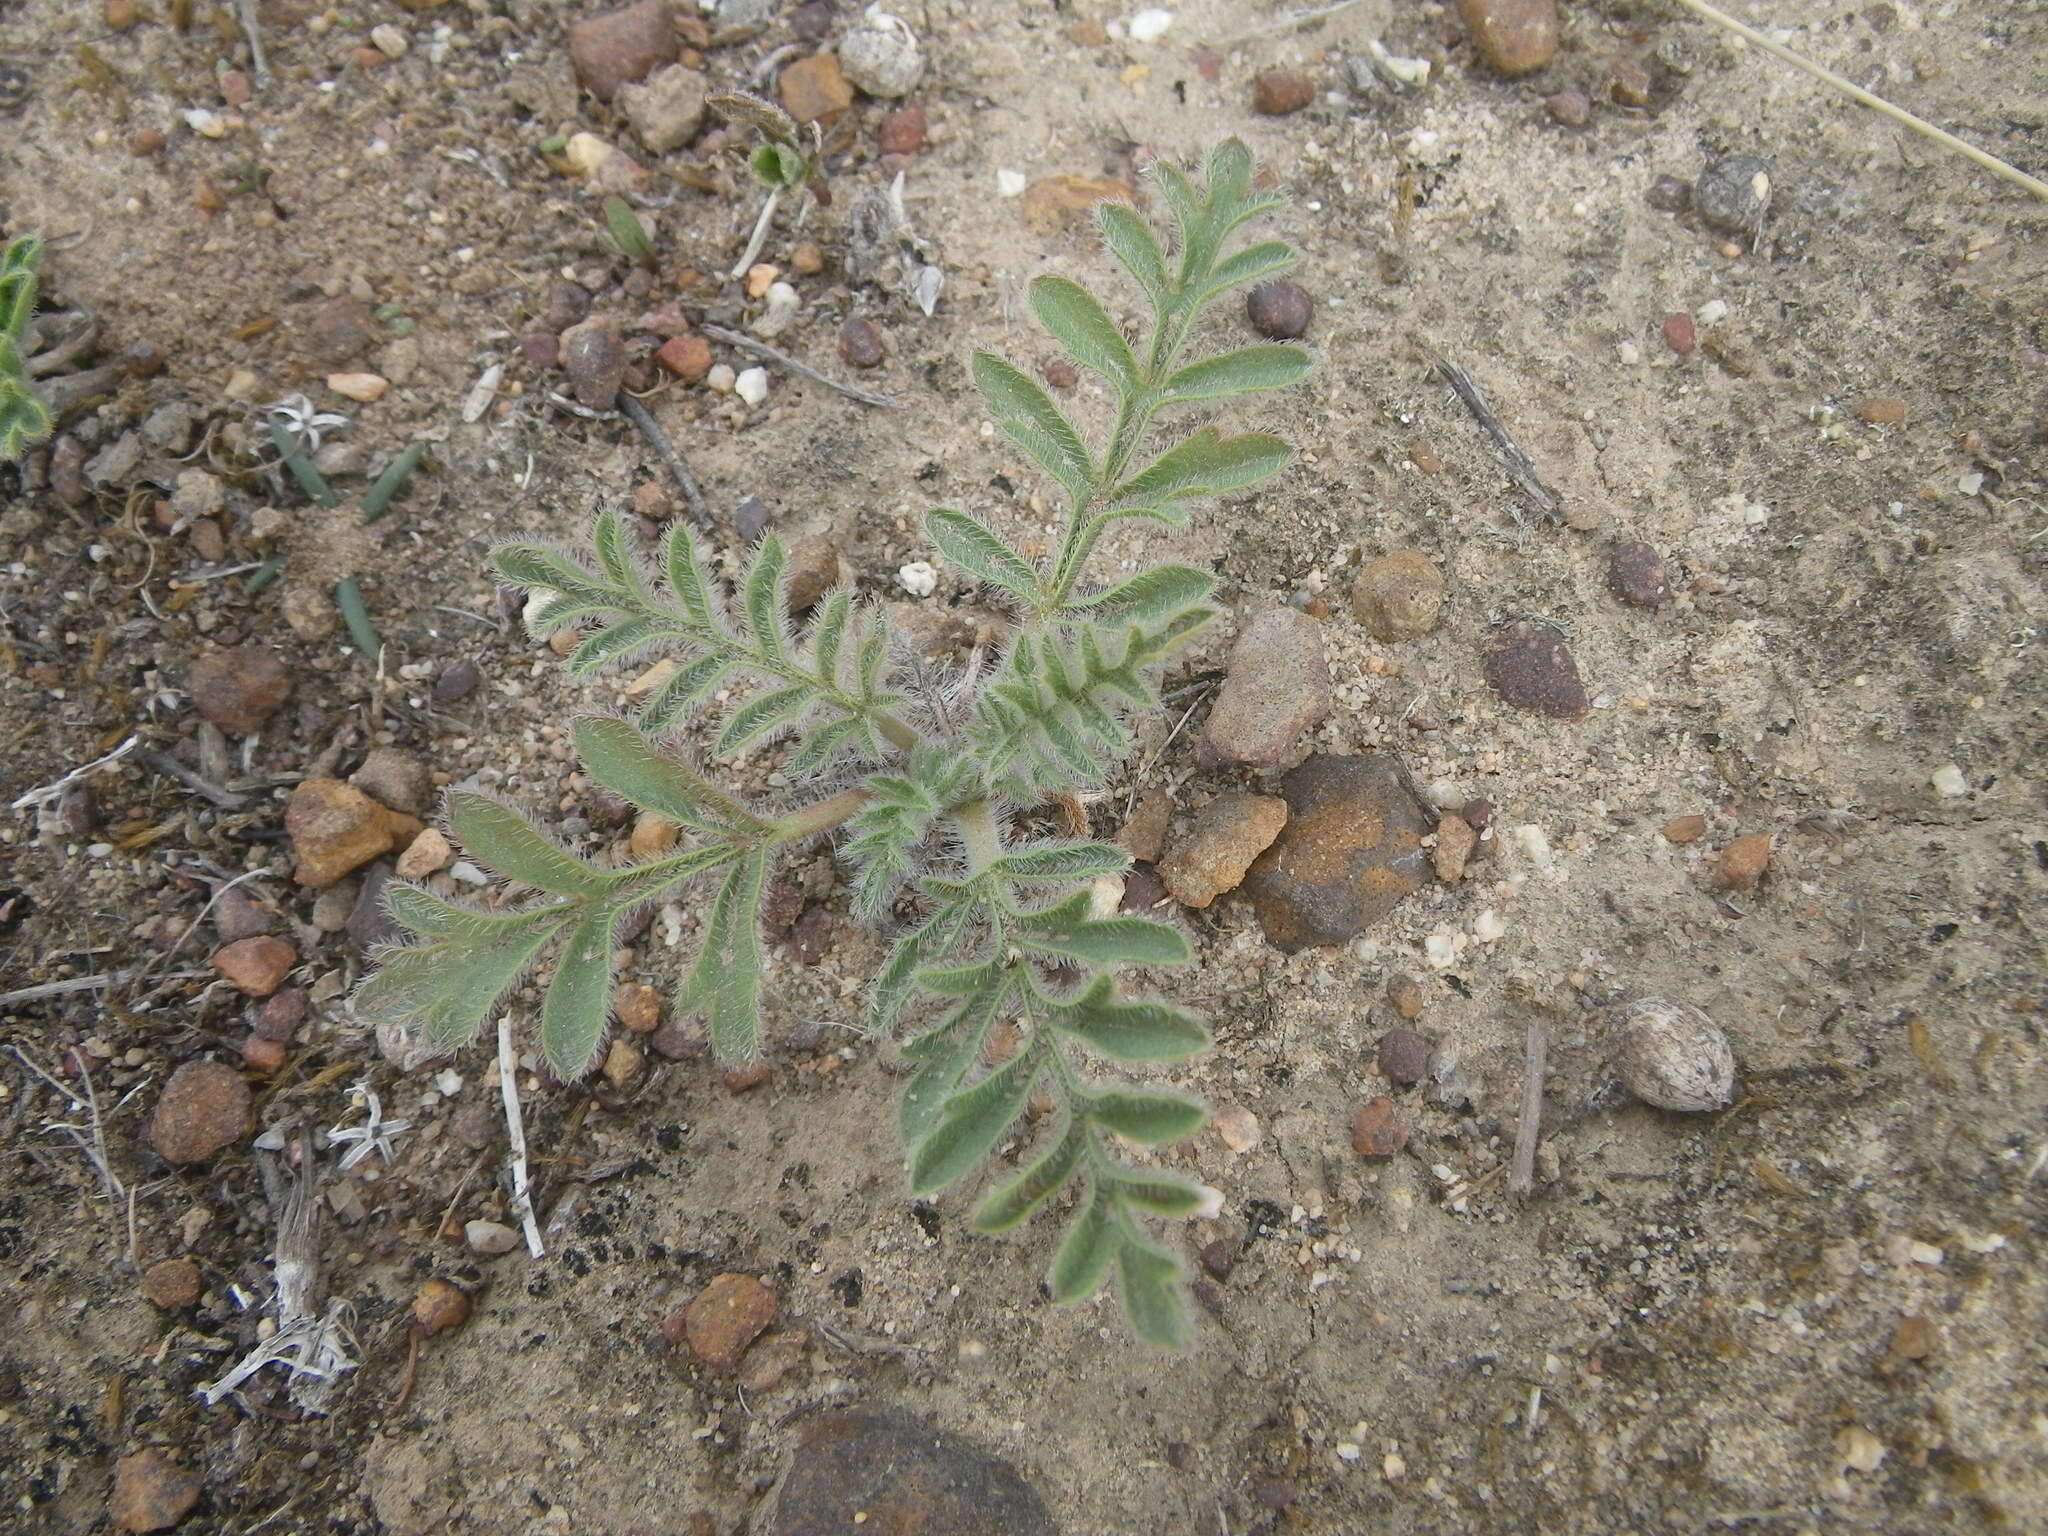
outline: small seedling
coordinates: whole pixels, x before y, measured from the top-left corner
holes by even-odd
[[[814,123],[811,128],[811,144],[808,153],[803,146],[798,123],[784,111],[765,99],[744,91],[710,95],[706,104],[730,120],[753,128],[762,140],[749,154],[748,166],[755,179],[767,190],[766,200],[742,256],[729,275],[736,280],[745,275],[759,253],[783,195],[811,188],[822,202],[829,200],[817,168],[817,158],[822,149],[822,135]]]
[[[1131,745],[1122,715],[1159,709],[1156,674],[1211,618],[1212,577],[1185,564],[1156,563],[1107,588],[1087,580],[1088,558],[1107,531],[1130,518],[1183,527],[1197,499],[1246,489],[1280,470],[1290,453],[1280,438],[1203,427],[1161,448],[1153,430],[1163,411],[1292,386],[1310,367],[1301,348],[1260,344],[1187,360],[1197,320],[1219,296],[1290,266],[1294,252],[1276,241],[1225,252],[1231,235],[1278,200],[1252,188],[1252,155],[1232,140],[1210,155],[1204,186],[1163,164],[1152,175],[1177,231],[1171,256],[1128,204],[1100,204],[1096,226],[1145,297],[1151,316],[1137,348],[1088,291],[1064,277],[1040,276],[1029,292],[1036,317],[1075,363],[1098,375],[1116,404],[1112,423],[1091,438],[1020,368],[989,352],[975,355],[971,370],[996,426],[1065,493],[1065,528],[1051,557],[1035,563],[966,511],[935,509],[924,524],[934,546],[965,575],[993,590],[1017,622],[999,661],[938,687],[897,665],[882,608],[841,589],[824,596],[801,635],[790,629],[783,543],[764,536],[729,603],[691,532],[672,524],[650,565],[616,511],[596,518],[589,559],[541,542],[513,542],[495,555],[502,578],[529,591],[528,625],[537,636],[583,627],[568,666],[579,677],[661,648],[675,667],[633,718],[583,717],[571,729],[589,779],[686,834],[675,850],[626,864],[583,857],[541,832],[520,809],[478,791],[450,793],[447,820],[470,857],[530,893],[521,899],[469,906],[404,883],[388,887],[388,910],[417,942],[385,951],[355,1005],[369,1019],[416,1026],[430,1049],[462,1046],[546,951],[555,954],[538,1013],[540,1049],[562,1081],[578,1080],[600,1059],[609,1027],[617,936],[631,912],[707,880],[699,954],[675,1001],[704,1016],[718,1057],[739,1064],[759,1054],[765,955],[758,912],[778,860],[822,834],[838,834],[858,918],[904,925],[870,991],[866,1024],[879,1037],[916,1005],[938,1005],[903,1048],[911,1068],[898,1113],[914,1194],[936,1195],[993,1157],[1018,1169],[977,1206],[974,1225],[997,1233],[1077,1187],[1048,1283],[1056,1302],[1081,1302],[1113,1275],[1135,1332],[1150,1342],[1177,1344],[1187,1329],[1176,1260],[1147,1231],[1148,1218],[1214,1214],[1221,1196],[1190,1180],[1127,1159],[1126,1149],[1179,1141],[1202,1125],[1205,1107],[1176,1091],[1098,1078],[1089,1061],[1127,1066],[1187,1060],[1209,1043],[1201,1022],[1180,1008],[1125,993],[1126,973],[1185,962],[1189,943],[1174,925],[1116,911],[1127,855],[1109,843],[1044,836],[1033,813],[1055,797],[1100,786]],[[791,807],[750,804],[685,761],[673,734],[694,710],[716,698],[715,757],[730,759],[786,739],[780,775],[819,793]]]
[[[655,270],[656,260],[653,243],[641,221],[625,200],[615,195],[606,198],[602,208],[609,237],[623,256],[650,271]]]
[[[0,248],[0,463],[18,460],[32,444],[48,436],[53,425],[50,409],[29,383],[22,347],[25,331],[36,310],[37,271],[44,243],[35,235],[23,235]]]

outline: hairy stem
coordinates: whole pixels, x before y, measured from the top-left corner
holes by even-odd
[[[775,823],[771,840],[778,843],[797,841],[843,824],[859,812],[873,798],[866,789],[854,788],[836,794],[804,807]]]
[[[976,799],[952,808],[949,813],[959,829],[967,856],[970,874],[978,874],[994,861],[999,854],[1000,836],[991,805],[986,799]]]

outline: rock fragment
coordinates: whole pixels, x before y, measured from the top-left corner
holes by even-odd
[[[267,998],[276,992],[297,962],[298,956],[292,945],[276,937],[260,935],[240,939],[222,946],[213,954],[211,963],[221,975],[245,995],[255,999]]]
[[[1514,78],[1540,70],[1554,55],[1559,40],[1560,26],[1556,0],[1458,0],[1457,8],[1482,59],[1503,77]]]
[[[1724,890],[1743,892],[1753,890],[1768,867],[1772,850],[1772,841],[1769,834],[1757,833],[1737,837],[1722,850],[1716,866],[1715,883]]]
[[[1232,648],[1225,679],[1209,718],[1207,733],[1210,743],[1224,760],[1256,767],[1274,767],[1294,750],[1300,734],[1329,715],[1332,700],[1331,679],[1319,624],[1305,614],[1290,608],[1274,608],[1260,614],[1245,627]]]
[[[680,47],[666,0],[640,0],[636,5],[575,20],[568,27],[571,60],[579,82],[601,101],[610,102],[623,84],[643,80],[658,67],[676,60]]]
[[[211,653],[192,665],[187,685],[201,716],[223,731],[236,735],[254,734],[280,708],[291,691],[291,676],[284,663],[269,651],[253,646],[239,646]]]
[[[348,874],[402,844],[407,844],[424,828],[416,819],[385,807],[351,785],[332,779],[307,779],[296,787],[286,809],[285,826],[296,858],[295,879],[301,885],[317,889],[331,887]]]
[[[1299,110],[1315,100],[1315,83],[1303,72],[1285,69],[1268,69],[1261,72],[1254,78],[1252,104],[1254,112],[1267,116],[1284,116]]]
[[[720,1274],[683,1309],[679,1331],[697,1358],[713,1371],[731,1373],[749,1344],[774,1321],[778,1311],[775,1293],[754,1276],[736,1273]]]
[[[1258,333],[1270,339],[1287,340],[1301,337],[1309,327],[1314,315],[1314,303],[1308,292],[1298,284],[1286,279],[1272,279],[1253,286],[1246,298],[1247,320]]]
[[[1561,631],[1541,621],[1521,620],[1502,629],[1484,663],[1485,679],[1503,701],[1515,708],[1570,722],[1584,721],[1591,708],[1574,659]]]
[[[938,1429],[900,1410],[859,1411],[810,1417],[798,1431],[798,1443],[777,1490],[764,1536],[829,1536],[868,1529],[900,1536],[1057,1536],[1057,1528],[1042,1498],[1011,1467],[963,1438]]]
[[[240,1074],[220,1062],[205,1060],[184,1063],[172,1074],[152,1116],[149,1129],[150,1144],[166,1162],[178,1166],[201,1162],[242,1138],[248,1131],[251,1108],[251,1092]]]
[[[154,1306],[166,1311],[177,1310],[194,1305],[202,1295],[202,1278],[197,1264],[187,1256],[160,1260],[144,1271],[140,1281],[143,1294]]]
[[[1761,227],[1772,197],[1772,163],[1766,158],[1751,156],[1730,156],[1710,164],[1692,186],[1692,206],[1706,225],[1722,233],[1754,235]]]
[[[149,1533],[167,1530],[177,1525],[197,1504],[204,1489],[201,1476],[155,1449],[146,1449],[120,1458],[115,1467],[108,1511],[116,1529],[129,1533]]]
[[[1362,567],[1354,583],[1351,599],[1353,613],[1375,639],[1388,644],[1418,638],[1436,627],[1444,596],[1444,581],[1433,561],[1419,549],[1402,549],[1374,560]]]
[[[1437,824],[1433,863],[1438,880],[1454,884],[1463,877],[1467,863],[1478,844],[1478,833],[1458,815],[1446,812]]]
[[[846,79],[838,55],[821,53],[788,65],[779,73],[778,84],[781,105],[800,125],[815,122],[826,127],[838,120],[853,103],[853,87]]]
[[[1622,1008],[1616,1025],[1615,1059],[1625,1087],[1642,1102],[1673,1111],[1700,1112],[1722,1109],[1733,1101],[1735,1076],[1733,1056],[1726,1036],[1703,1011],[1687,1003],[1647,997]]]
[[[1422,807],[1409,790],[1397,761],[1388,755],[1313,757],[1286,774],[1278,784],[1291,812],[1280,837],[1255,861],[1244,882],[1268,939],[1283,950],[1343,943],[1385,916],[1405,896],[1420,888],[1431,867],[1421,841],[1430,829]]]
[[[1635,606],[1652,608],[1672,602],[1673,596],[1663,558],[1651,545],[1637,540],[1618,544],[1610,553],[1608,564],[1608,586],[1615,596]]]
[[[678,63],[662,67],[643,82],[623,83],[616,92],[616,102],[639,141],[650,155],[661,156],[683,147],[694,139],[702,124],[705,111],[706,88],[703,74]]]
[[[418,754],[394,747],[381,747],[371,750],[348,782],[390,809],[414,816],[422,815],[431,805],[434,793],[431,773],[425,761]]]
[[[1425,1036],[1414,1030],[1397,1028],[1389,1031],[1379,1041],[1376,1052],[1376,1063],[1381,1073],[1397,1086],[1411,1087],[1426,1079],[1434,1049]]]
[[[1277,839],[1288,818],[1288,804],[1278,797],[1246,794],[1226,794],[1213,799],[1198,813],[1188,833],[1159,864],[1159,872],[1173,896],[1185,906],[1205,909],[1219,896],[1238,887],[1251,863]]]
[[[1400,1152],[1408,1140],[1409,1128],[1390,1099],[1378,1096],[1356,1111],[1351,1124],[1351,1139],[1354,1150],[1361,1157],[1375,1160],[1389,1158]]]

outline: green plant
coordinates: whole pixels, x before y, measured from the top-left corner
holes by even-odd
[[[761,138],[747,159],[752,175],[768,192],[744,252],[729,276],[735,279],[742,277],[758,255],[783,195],[810,188],[822,203],[830,200],[817,166],[822,147],[822,135],[816,124],[811,125],[811,149],[805,151],[797,122],[778,106],[747,91],[718,93],[707,98],[707,105],[729,120],[753,128]]]
[[[603,214],[609,236],[622,256],[651,271],[655,268],[656,258],[652,242],[643,224],[629,204],[619,197],[610,195],[603,204]]]
[[[1224,253],[1231,233],[1277,200],[1253,189],[1251,154],[1233,140],[1210,155],[1204,187],[1168,165],[1153,174],[1179,237],[1172,258],[1128,205],[1107,202],[1095,211],[1102,238],[1144,292],[1151,319],[1136,350],[1091,295],[1064,277],[1039,277],[1030,290],[1036,316],[1075,362],[1102,377],[1117,406],[1098,447],[1019,368],[989,352],[975,355],[972,371],[998,427],[1064,490],[1069,512],[1056,552],[1035,565],[969,513],[935,509],[925,523],[931,540],[959,569],[1000,592],[1018,623],[1001,661],[942,697],[895,672],[882,613],[842,589],[825,596],[800,637],[785,622],[784,546],[763,537],[728,610],[690,533],[672,526],[650,571],[612,511],[596,519],[590,560],[532,541],[498,550],[500,575],[535,594],[528,621],[535,634],[587,627],[568,664],[580,676],[656,647],[676,650],[677,667],[633,719],[579,719],[573,740],[591,780],[693,834],[687,847],[639,862],[611,866],[571,853],[510,806],[478,792],[449,795],[448,822],[470,856],[538,895],[496,908],[460,906],[408,885],[390,887],[389,911],[419,942],[386,953],[356,1004],[371,1019],[417,1022],[433,1048],[464,1043],[546,948],[560,946],[540,1007],[540,1047],[563,1080],[587,1073],[605,1043],[615,934],[628,912],[705,876],[715,880],[698,958],[676,1000],[704,1014],[718,1056],[740,1062],[757,1053],[763,959],[755,917],[775,859],[795,844],[838,830],[859,917],[881,922],[901,903],[909,919],[872,988],[867,1021],[879,1034],[916,1002],[937,1000],[940,1014],[903,1047],[912,1068],[898,1114],[916,1194],[942,1191],[997,1151],[1041,1088],[1055,1106],[1028,1166],[982,1201],[973,1220],[985,1232],[1013,1227],[1071,1182],[1082,1190],[1048,1277],[1055,1301],[1087,1298],[1112,1270],[1136,1332],[1155,1343],[1177,1343],[1186,1329],[1175,1260],[1145,1233],[1144,1218],[1213,1211],[1215,1191],[1118,1158],[1117,1141],[1153,1146],[1188,1136],[1205,1119],[1202,1105],[1175,1092],[1099,1081],[1082,1066],[1087,1056],[1130,1065],[1186,1060],[1206,1047],[1203,1025],[1178,1008],[1121,994],[1118,972],[1185,961],[1189,945],[1170,924],[1111,913],[1096,883],[1128,867],[1120,848],[1035,834],[1031,812],[1054,795],[1097,784],[1129,746],[1119,713],[1157,708],[1156,670],[1212,617],[1209,574],[1160,563],[1106,589],[1083,584],[1089,554],[1108,527],[1131,517],[1182,526],[1195,499],[1244,489],[1279,470],[1289,453],[1279,438],[1201,428],[1155,453],[1148,445],[1160,411],[1293,385],[1310,365],[1301,349],[1265,344],[1184,360],[1198,316],[1222,293],[1287,267],[1293,252],[1273,242]],[[722,685],[732,691],[711,751],[725,758],[787,736],[786,779],[844,786],[790,810],[750,807],[687,764],[666,736]]]
[[[0,463],[18,460],[30,445],[49,435],[53,422],[48,406],[30,385],[21,341],[35,310],[37,295],[37,270],[44,243],[35,235],[23,235],[0,248]]]

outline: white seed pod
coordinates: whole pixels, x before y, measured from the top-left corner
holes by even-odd
[[[1621,1008],[1614,1046],[1618,1068],[1626,1088],[1640,1100],[1660,1108],[1691,1113],[1725,1108],[1734,1097],[1735,1070],[1732,1052],[1726,1036],[1703,1011],[1689,1004],[1660,998],[1645,998]]]
[[[924,70],[924,53],[918,38],[909,25],[879,6],[871,6],[862,18],[840,39],[839,60],[847,79],[870,96],[894,99],[906,95],[916,86]]]

